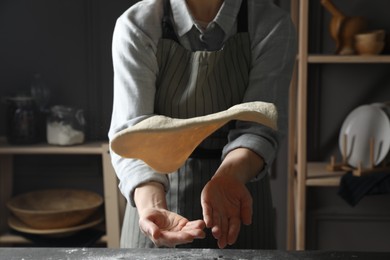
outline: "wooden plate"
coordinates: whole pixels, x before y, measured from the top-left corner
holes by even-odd
[[[8,226],[17,231],[30,234],[47,235],[59,235],[63,236],[70,235],[78,231],[88,228],[92,227],[99,224],[103,221],[104,217],[102,212],[97,212],[87,220],[81,224],[72,227],[52,229],[36,229],[29,226],[24,223],[12,215],[9,216],[8,221]]]

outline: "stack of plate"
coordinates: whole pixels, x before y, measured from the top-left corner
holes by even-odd
[[[346,157],[347,163],[351,166],[356,168],[360,165],[364,168],[370,168],[372,157],[374,166],[380,164],[386,157],[390,148],[390,106],[386,103],[376,103],[372,104],[359,106],[348,115],[343,123],[339,137],[339,146],[341,153]],[[370,155],[371,143],[373,143],[373,151]]]
[[[103,203],[103,199],[100,195],[90,191],[69,189],[51,189],[31,192],[19,195],[8,201],[7,205],[12,214],[10,216],[8,220],[9,226],[18,231],[32,234],[53,235],[59,234],[63,235],[70,234],[83,229],[94,226],[102,222],[103,218],[102,214],[99,209]]]

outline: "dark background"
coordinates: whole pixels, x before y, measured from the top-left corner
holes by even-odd
[[[29,91],[33,73],[41,73],[52,94],[50,105],[60,104],[84,109],[87,122],[87,140],[106,140],[111,115],[112,97],[112,81],[111,38],[116,18],[136,1],[126,0],[0,0],[0,136],[5,136],[5,98]],[[309,65],[309,132],[308,152],[310,160],[327,160],[329,156],[338,152],[338,132],[345,117],[356,106],[368,103],[390,100],[390,65],[371,65],[329,64],[327,65]],[[349,206],[337,196],[337,188],[310,188],[308,195],[308,247],[312,249],[379,250],[386,250],[390,244],[390,217],[389,196],[384,195],[365,198],[355,209]],[[15,166],[14,193],[49,187],[83,187],[102,192],[101,162],[98,156],[88,156],[32,155],[15,157]],[[278,248],[284,249],[286,244],[286,189],[287,170],[286,151],[286,142],[276,163],[272,181],[273,194],[276,211]],[[334,3],[348,15],[363,15],[369,19],[370,26],[375,29],[380,28],[390,31],[390,20],[388,16],[390,2],[381,0],[334,0]],[[311,0],[310,17],[310,49],[312,53],[333,53],[334,43],[330,38],[327,28],[330,16],[320,5],[318,0]],[[280,0],[276,2],[283,8],[289,11],[290,0]]]

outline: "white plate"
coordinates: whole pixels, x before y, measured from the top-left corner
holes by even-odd
[[[379,105],[363,105],[353,110],[346,118],[342,126],[339,137],[339,147],[342,154],[346,153],[343,150],[344,136],[346,136],[347,146],[346,152],[348,164],[354,167],[358,167],[360,163],[363,168],[367,168],[370,167],[370,139],[374,137],[374,165],[377,165],[385,158],[389,151],[390,147],[390,119]]]
[[[379,102],[377,103],[373,103],[370,105],[375,106],[376,106],[380,108],[385,112],[389,119],[390,117],[390,102]]]

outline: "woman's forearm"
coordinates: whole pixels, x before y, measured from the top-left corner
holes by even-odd
[[[244,184],[248,182],[259,174],[264,167],[264,162],[263,158],[251,150],[246,148],[238,148],[233,150],[227,154],[224,160],[216,172],[214,177],[226,175],[229,175],[235,178]]]
[[[134,200],[139,213],[141,213],[144,209],[157,208],[167,209],[167,205],[166,200],[164,187],[161,183],[155,182],[149,182],[144,184],[143,184],[136,188],[134,194]]]

